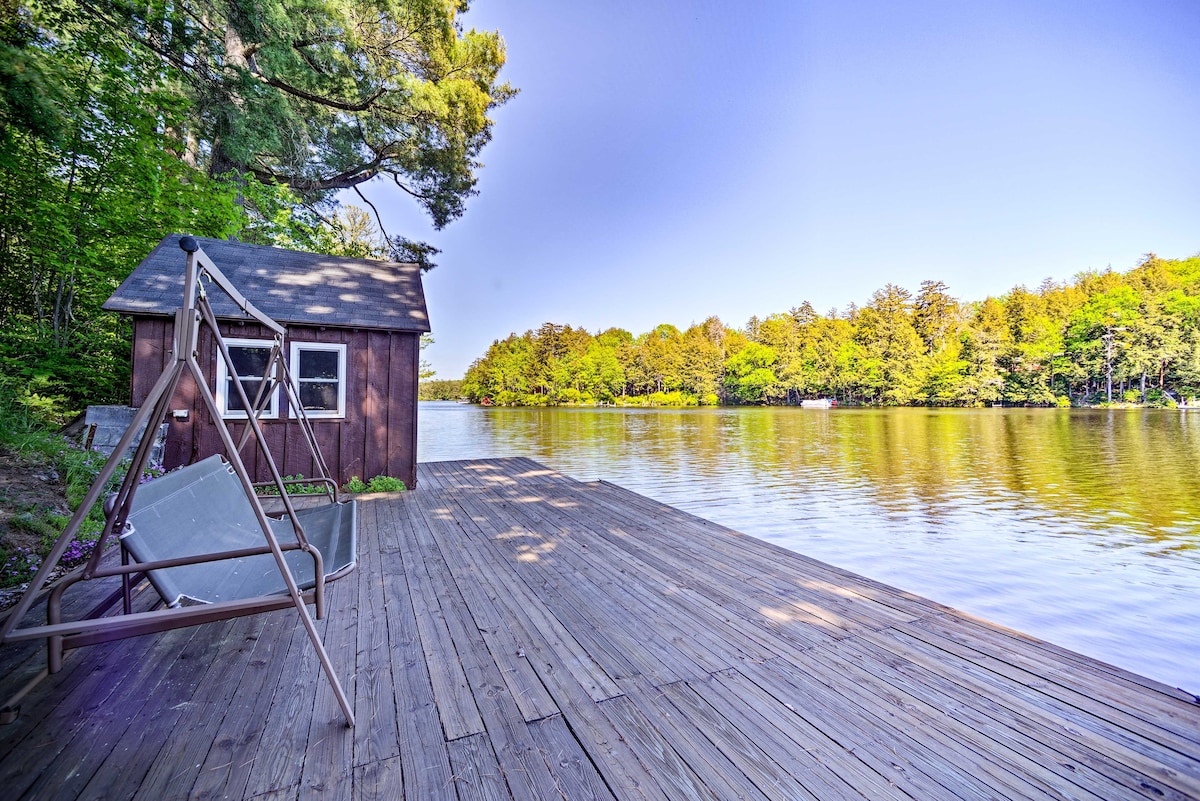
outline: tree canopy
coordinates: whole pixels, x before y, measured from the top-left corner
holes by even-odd
[[[712,317],[683,331],[665,324],[639,337],[614,328],[594,336],[584,330],[548,323],[536,330],[498,340],[467,370],[462,392],[477,400],[532,405],[585,402],[658,405],[771,404],[799,403],[804,398],[833,397],[847,404],[977,406],[996,404],[1055,405],[1125,402],[1165,404],[1200,393],[1200,257],[1167,261],[1150,253],[1129,273],[1086,272],[1067,283],[1044,282],[1035,292],[1019,285],[1003,296],[965,303],[952,297],[943,281],[924,281],[916,296],[892,283],[873,293],[867,304],[819,315],[807,301],[785,313],[753,318],[739,331]]]
[[[506,58],[500,34],[463,29],[457,17],[468,5],[440,0],[190,0],[186,3],[120,0],[79,0],[77,14],[88,16],[159,60],[161,81],[189,102],[183,126],[184,158],[207,169],[208,175],[249,174],[265,184],[281,184],[307,197],[351,187],[383,175],[423,205],[439,228],[463,213],[465,199],[474,193],[476,160],[491,135],[490,111],[515,93],[496,77]],[[74,11],[67,2],[57,13],[65,18]]]
[[[12,5],[0,22],[0,362],[2,390],[54,418],[90,402],[120,402],[128,392],[128,331],[117,317],[101,312],[99,306],[164,234],[182,232],[320,252],[408,259],[429,268],[438,249],[400,237],[385,243],[364,214],[337,210],[333,194],[375,178],[392,181],[428,212],[437,228],[461,215],[474,190],[479,153],[491,136],[490,111],[515,93],[497,77],[506,57],[500,34],[463,29],[460,18],[468,3],[443,0],[171,0],[30,0]]]

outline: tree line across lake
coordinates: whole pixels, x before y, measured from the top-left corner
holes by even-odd
[[[819,315],[808,302],[733,330],[715,316],[682,330],[666,323],[638,336],[616,327],[598,333],[548,322],[536,330],[498,340],[467,371],[460,390],[469,399],[500,404],[535,405],[608,403],[632,405],[798,404],[802,399],[825,397],[847,404],[979,406],[1001,403],[1024,405],[1083,405],[1117,403],[1169,405],[1200,392],[1200,256],[1176,261],[1149,254],[1127,273],[1088,271],[1060,284],[1048,279],[1034,291],[1019,285],[1005,295],[972,302],[956,300],[942,281],[924,281],[916,295],[892,283],[874,292],[867,304]]]

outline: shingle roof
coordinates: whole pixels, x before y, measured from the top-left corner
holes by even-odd
[[[322,255],[210,238],[194,237],[207,255],[244,295],[262,311],[281,323],[426,332],[430,330],[418,265]],[[166,236],[103,305],[103,309],[139,316],[173,315],[181,303],[187,254],[179,248],[180,234]],[[244,318],[240,310],[219,290],[208,293],[217,317]]]

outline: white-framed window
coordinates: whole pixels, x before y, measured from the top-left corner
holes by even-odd
[[[297,394],[307,416],[315,418],[345,418],[346,396],[346,372],[347,346],[342,344],[307,342],[291,342],[290,367]]]
[[[269,361],[273,342],[269,340],[243,339],[227,339],[226,343],[236,371],[249,401],[253,405]],[[217,369],[216,396],[218,408],[223,418],[247,418],[247,412],[233,386],[233,379],[218,349],[216,355]],[[262,418],[274,418],[278,417],[278,386],[270,396]]]

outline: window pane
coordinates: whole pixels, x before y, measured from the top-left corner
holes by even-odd
[[[310,342],[293,342],[291,346],[292,368],[301,407],[319,417],[341,417],[344,413],[343,387],[346,353],[346,345],[326,345]]]
[[[305,409],[309,411],[336,411],[338,399],[338,384],[326,382],[301,382],[299,390],[300,400]]]
[[[311,379],[315,378],[336,380],[338,376],[338,365],[340,353],[336,351],[322,350],[300,350],[300,356],[299,375],[300,379]]]
[[[246,346],[230,346],[229,348],[234,368],[240,376],[262,376],[266,370],[270,354],[270,348]]]
[[[226,407],[227,411],[240,411],[245,412],[246,408],[242,403],[236,391],[232,385],[231,378],[228,382],[228,395]],[[241,383],[243,388],[250,403],[253,404],[261,382],[260,380],[242,380]],[[268,400],[268,409],[271,403]]]

